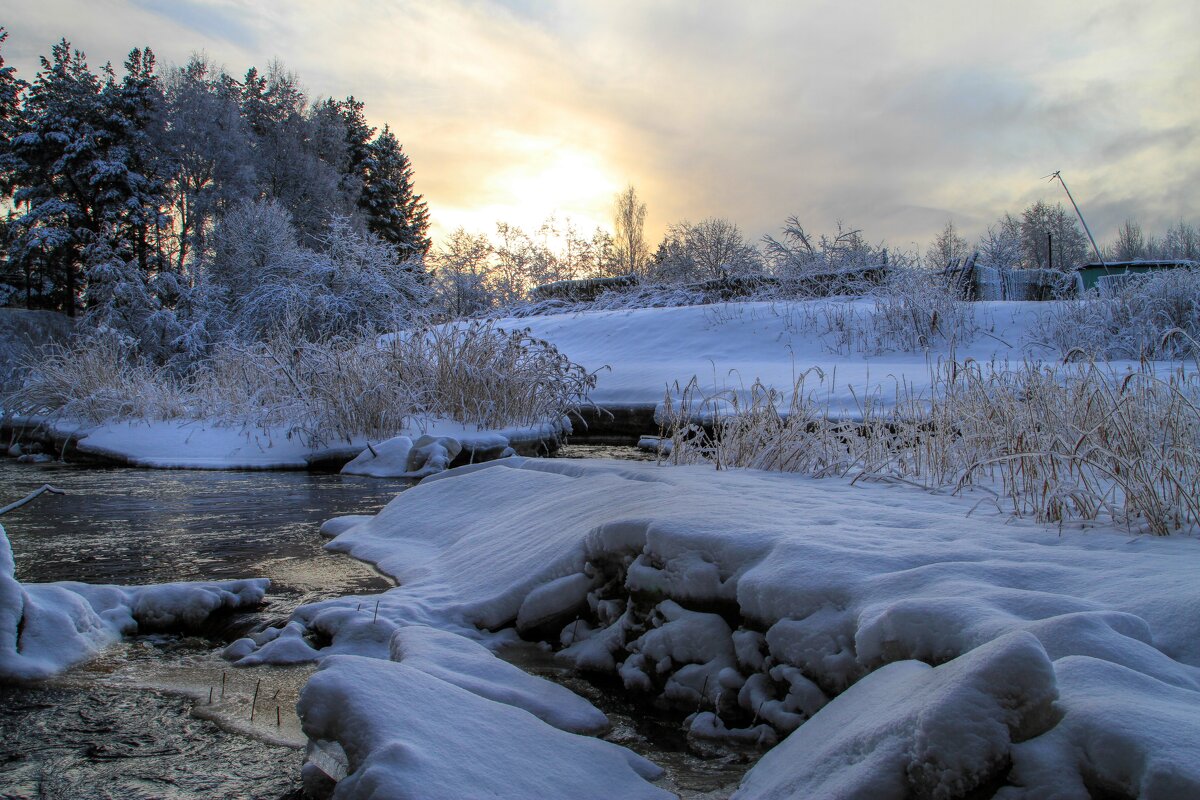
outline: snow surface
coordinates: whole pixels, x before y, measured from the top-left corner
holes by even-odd
[[[883,352],[860,352],[837,341],[838,333],[821,333],[827,319],[841,308],[863,316],[873,314],[874,300],[838,298],[785,302],[755,302],[597,312],[580,312],[499,320],[497,327],[531,328],[531,335],[549,341],[572,360],[600,373],[590,399],[602,407],[652,407],[662,404],[666,390],[685,385],[695,376],[706,394],[724,390],[748,390],[756,379],[789,395],[797,377],[814,366],[827,376],[819,388],[813,375],[806,385],[820,401],[828,400],[833,416],[858,417],[862,398],[873,395],[885,405],[894,398],[896,383],[905,381],[917,393],[930,387],[932,364],[949,357],[1019,364],[1027,358],[1056,360],[1061,355],[1038,339],[1037,328],[1054,304],[1031,302],[981,302],[967,304],[980,329],[970,341],[937,342],[927,350],[904,352],[884,348]],[[1132,363],[1112,362],[1118,374],[1134,367]]]
[[[511,798],[552,798],[656,800],[672,796],[648,782],[662,775],[662,769],[628,750],[605,741],[557,730],[523,709],[490,700],[407,664],[353,656],[328,658],[304,689],[298,706],[306,733],[313,740],[338,741],[347,756],[349,775],[336,786],[335,798],[425,798],[437,800],[484,797]]]
[[[748,775],[741,796],[950,796],[1007,777],[1006,797],[1078,796],[1090,786],[1146,797],[1200,796],[1200,772],[1193,767],[1200,727],[1200,589],[1194,574],[1200,541],[1186,537],[1135,537],[1105,528],[1068,533],[975,510],[970,499],[934,495],[908,486],[821,481],[797,475],[635,463],[511,458],[444,472],[401,494],[375,516],[330,524],[331,548],[374,563],[401,584],[376,598],[340,598],[300,608],[285,629],[243,643],[234,655],[251,664],[348,652],[372,659],[332,659],[308,708],[320,708],[308,735],[340,741],[354,763],[344,797],[366,796],[371,781],[403,780],[403,753],[452,748],[464,725],[442,730],[437,720],[461,695],[428,682],[443,679],[400,662],[406,638],[416,634],[429,656],[422,663],[493,683],[487,659],[454,655],[421,625],[479,640],[514,625],[564,646],[558,658],[581,668],[608,671],[665,705],[695,713],[688,720],[693,736],[766,741],[766,724],[784,741]],[[433,721],[418,731],[395,722],[399,710],[374,699],[387,685]],[[459,764],[448,757],[442,764],[451,781]]]
[[[267,578],[218,582],[193,582],[124,587],[64,582],[41,584],[17,582],[11,547],[5,531],[0,526],[0,680],[30,680],[46,678],[91,657],[125,635],[143,631],[197,626],[215,613],[259,605],[269,585]]]

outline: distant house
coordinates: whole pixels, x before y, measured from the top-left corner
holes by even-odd
[[[1132,276],[1163,270],[1183,268],[1200,268],[1200,262],[1182,259],[1164,260],[1138,260],[1118,261],[1103,263],[1089,263],[1076,269],[1083,289],[1097,288],[1103,293],[1112,289]]]

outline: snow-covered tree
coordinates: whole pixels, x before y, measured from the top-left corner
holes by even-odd
[[[9,197],[14,187],[12,181],[14,176],[11,152],[12,140],[19,131],[21,98],[27,84],[17,76],[15,68],[6,64],[0,51],[0,200]],[[0,47],[7,40],[8,32],[0,25]]]
[[[487,284],[493,247],[487,236],[482,234],[472,234],[460,227],[434,249],[430,255],[437,308],[453,317],[471,316],[492,306],[494,298]]]
[[[102,193],[96,181],[107,166],[104,149],[108,138],[99,77],[88,68],[84,53],[74,50],[65,39],[53,46],[51,59],[42,58],[42,67],[30,89],[22,109],[21,123],[10,150],[15,202],[18,212],[9,251],[10,259],[24,270],[31,285],[48,284],[52,295],[38,299],[39,303],[75,315],[83,285],[81,276],[85,251],[95,240],[103,226]]]
[[[977,244],[980,265],[1003,271],[1019,268],[1021,262],[1022,254],[1021,222],[1007,212],[998,222],[988,227],[986,231]]]
[[[959,233],[952,220],[948,219],[944,227],[927,249],[925,256],[925,263],[928,268],[936,270],[943,270],[953,263],[963,261],[970,255],[968,243]]]
[[[1055,269],[1067,271],[1086,263],[1088,252],[1087,241],[1074,215],[1068,212],[1061,203],[1052,206],[1044,201],[1039,201],[1023,211],[1021,223],[1023,259],[1026,268],[1046,268],[1051,266]],[[1049,248],[1052,242],[1053,249],[1052,258]]]
[[[193,257],[199,260],[208,257],[207,241],[216,217],[240,198],[251,196],[256,192],[250,127],[239,111],[239,88],[230,76],[217,70],[203,57],[194,56],[185,66],[168,71],[164,81],[167,106],[167,122],[162,149],[172,165],[172,189],[175,271],[183,275]]]
[[[301,245],[287,209],[273,199],[241,203],[223,216],[213,235],[216,246],[213,260],[204,273],[207,308],[225,306],[230,333],[238,340],[258,340],[287,325],[296,327],[288,332],[314,338],[372,328],[381,329],[414,315],[428,300],[430,292],[423,282],[423,269],[408,262],[397,248],[367,232],[360,231],[345,217],[334,218],[314,250]]]
[[[1169,229],[1163,239],[1163,257],[1173,259],[1200,260],[1200,233],[1196,226],[1186,223],[1181,218],[1177,224]]]
[[[368,230],[411,255],[422,256],[429,251],[430,241],[427,234],[429,222],[428,209],[421,195],[414,192],[413,171],[410,161],[390,128],[386,126],[369,145],[368,157],[364,163],[363,183],[359,206],[365,216]]]
[[[796,216],[787,218],[781,239],[769,236],[764,237],[764,248],[766,260],[775,275],[784,280],[804,279],[813,276],[852,273],[886,264],[888,259],[886,249],[869,245],[859,229],[849,228],[839,221],[834,236],[823,235],[815,237],[803,228]]]
[[[644,233],[647,210],[646,204],[640,200],[633,185],[630,185],[616,196],[614,206],[614,258],[613,265],[617,274],[627,274],[640,275],[644,274],[649,260],[649,255]]]
[[[104,163],[98,167],[92,181],[100,191],[104,224],[110,226],[117,239],[130,248],[138,267],[149,278],[166,266],[161,246],[169,225],[166,210],[170,204],[167,189],[169,166],[160,146],[165,134],[165,99],[159,79],[155,72],[155,56],[149,48],[132,50],[125,64],[125,74],[119,82],[110,77],[101,94],[107,137]]]
[[[1146,258],[1150,255],[1146,238],[1139,223],[1131,219],[1127,219],[1118,230],[1117,238],[1107,254],[1110,260],[1117,261],[1129,261]]]

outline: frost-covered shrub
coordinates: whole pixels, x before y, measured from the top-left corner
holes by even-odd
[[[95,336],[68,348],[57,346],[30,363],[23,387],[5,399],[4,407],[25,414],[52,414],[93,423],[122,419],[201,419],[220,423],[283,427],[317,444],[360,436],[382,438],[435,417],[488,428],[556,423],[586,400],[597,379],[547,342],[533,338],[526,330],[504,331],[487,322],[422,327],[386,337],[330,337],[314,343],[301,336],[278,335],[254,343],[220,343],[206,360],[182,377],[137,355],[129,342],[114,336]]]
[[[30,415],[55,413],[69,419],[94,423],[126,418],[167,419],[186,417],[189,412],[187,387],[166,370],[150,363],[138,355],[129,339],[110,332],[79,339],[69,345],[51,344],[27,355],[22,364],[23,378],[20,388],[3,399],[3,405],[8,410]]]
[[[1166,270],[1128,277],[1108,296],[1091,293],[1079,300],[1060,303],[1044,323],[1044,335],[1065,353],[1078,350],[1096,358],[1169,359],[1193,356],[1200,352],[1200,268]]]
[[[383,330],[411,319],[428,300],[431,293],[424,280],[421,262],[408,259],[394,246],[369,233],[357,230],[346,218],[333,218],[314,250],[300,244],[288,213],[275,201],[244,202],[224,216],[214,232],[215,255],[203,272],[207,307],[226,310],[224,321],[229,336],[240,342],[262,340],[281,329],[311,340],[374,329]],[[211,324],[220,324],[217,316],[210,314]]]
[[[875,311],[870,320],[870,336],[881,345],[903,351],[913,351],[926,348],[938,339],[950,342],[966,341],[974,337],[975,323],[972,306],[961,298],[953,287],[938,274],[913,267],[901,267],[889,271],[883,289],[876,294]]]

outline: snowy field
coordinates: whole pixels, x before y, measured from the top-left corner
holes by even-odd
[[[601,407],[660,405],[667,390],[697,377],[705,392],[748,389],[756,379],[787,393],[801,373],[815,366],[828,376],[820,395],[836,414],[854,416],[863,397],[876,393],[884,403],[894,398],[896,382],[907,382],[919,390],[930,383],[931,366],[941,359],[1011,362],[1056,357],[1054,350],[1038,338],[1039,322],[1053,304],[1017,302],[965,303],[978,329],[958,342],[935,337],[926,348],[907,350],[885,337],[870,339],[874,299],[767,302],[561,314],[498,321],[498,326],[526,327],[590,370],[603,369],[591,397]]]
[[[976,510],[969,499],[935,496],[911,487],[815,480],[794,475],[608,462],[508,459],[443,473],[402,494],[375,517],[331,520],[332,548],[372,562],[401,584],[381,596],[345,598],[301,608],[288,625],[233,644],[228,655],[243,664],[324,660],[299,705],[309,739],[343,750],[348,777],[338,785],[337,797],[466,797],[486,786],[498,796],[660,797],[655,768],[614,745],[579,736],[603,727],[587,704],[492,657],[487,649],[520,634],[549,641],[561,659],[581,669],[615,673],[629,690],[680,712],[692,738],[778,745],[747,774],[736,797],[963,797],[978,789],[1002,798],[1087,798],[1090,791],[1145,798],[1200,797],[1200,585],[1195,581],[1196,539],[1133,536],[1105,528],[1067,534]]]

